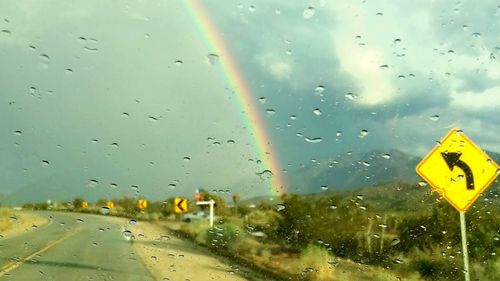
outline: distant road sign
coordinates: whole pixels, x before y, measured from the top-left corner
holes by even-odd
[[[420,162],[416,168],[416,172],[435,190],[441,194],[444,198],[460,212],[465,212],[475,201],[484,190],[495,180],[499,166],[460,130],[456,129],[452,129],[428,155]]]
[[[113,209],[114,207],[114,202],[110,201],[107,201],[106,205],[109,209]]]
[[[184,213],[188,211],[188,202],[186,198],[175,198],[174,203],[174,211],[177,213]]]
[[[148,204],[147,200],[145,199],[139,199],[138,202],[138,207],[141,209],[146,209]]]
[[[88,208],[89,204],[87,201],[82,201],[82,207],[84,208]]]
[[[201,194],[199,190],[200,189],[196,189],[195,194],[195,200],[196,202],[201,201]]]

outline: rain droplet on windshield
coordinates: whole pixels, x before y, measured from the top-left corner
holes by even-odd
[[[323,139],[320,137],[305,137],[305,141],[311,143],[318,143],[322,141]]]
[[[274,175],[272,171],[267,169],[265,170],[261,171],[263,172],[256,173],[262,180],[266,180],[271,178]]]
[[[321,85],[318,85],[315,89],[314,91],[316,95],[318,95],[322,96],[324,91],[325,91],[325,86]]]
[[[191,159],[191,158],[187,156],[183,158],[184,163],[185,162],[189,162]]]
[[[15,135],[20,136],[22,135],[22,131],[18,130],[17,129],[14,133]]]
[[[430,120],[435,122],[439,120],[439,115],[433,115],[429,117]]]
[[[382,158],[386,159],[390,159],[391,155],[390,157],[390,154],[384,154],[383,153]]]
[[[48,160],[42,160],[41,164],[42,164],[43,167],[48,167],[50,164]]]
[[[118,143],[115,142],[111,144],[112,147],[117,148],[119,147]]]
[[[315,12],[315,8],[312,6],[310,6],[306,8],[303,11],[303,16],[305,19],[309,19],[314,16]]]
[[[90,179],[88,185],[90,187],[94,187],[98,185],[98,181],[94,179]]]
[[[218,63],[219,59],[219,55],[212,53],[210,55],[209,53],[207,57],[209,62],[212,65],[216,65]]]
[[[368,134],[368,130],[364,129],[360,131],[359,136],[359,137],[363,138],[367,136]]]
[[[348,92],[350,93],[346,93],[345,96],[345,98],[352,101],[356,100],[359,97],[356,94],[352,93]]]
[[[266,113],[269,115],[271,115],[271,116],[275,114],[277,112],[273,109],[266,109]]]
[[[283,210],[287,207],[283,204],[277,204],[276,207],[276,209],[278,212]]]
[[[318,116],[322,114],[321,110],[318,108],[317,108],[313,110],[313,113]]]
[[[259,102],[262,104],[266,103],[266,97],[263,97],[263,96],[259,98]]]
[[[110,186],[110,188],[114,188],[113,189],[117,188],[117,184],[115,183],[111,183]]]
[[[109,207],[105,206],[104,206],[100,208],[99,211],[101,214],[106,215],[110,213],[110,211]]]
[[[174,63],[175,66],[181,66],[183,63],[183,61],[181,60],[175,60]]]

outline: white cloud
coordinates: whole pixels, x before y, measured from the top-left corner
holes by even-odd
[[[291,63],[284,60],[270,53],[265,53],[267,54],[263,54],[255,56],[255,59],[263,70],[274,77],[277,80],[289,80],[291,75],[293,71],[293,66]]]

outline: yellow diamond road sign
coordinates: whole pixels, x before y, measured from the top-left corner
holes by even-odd
[[[485,189],[495,180],[497,173],[498,165],[460,130],[456,129],[452,129],[440,142],[416,167],[416,172],[435,190],[439,193],[452,205],[459,211],[464,212],[468,209]]]
[[[177,213],[184,213],[188,211],[187,199],[185,198],[175,198],[174,203],[174,211]]]

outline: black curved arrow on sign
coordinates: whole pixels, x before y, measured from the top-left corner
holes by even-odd
[[[178,209],[183,212],[185,211],[182,205],[182,204],[184,201],[184,199],[180,200],[179,201],[177,204]]]
[[[460,168],[465,174],[466,181],[466,185],[468,190],[474,190],[474,180],[472,171],[468,165],[460,159],[460,158],[462,154],[461,152],[443,152],[445,153],[441,153],[441,154],[448,166],[451,171],[452,171],[454,166],[456,166]]]

